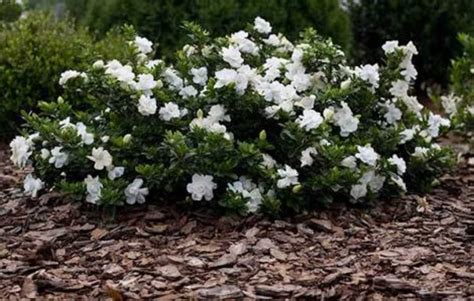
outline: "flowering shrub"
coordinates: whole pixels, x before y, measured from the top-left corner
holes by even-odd
[[[153,50],[151,42],[138,36],[127,45],[133,54],[128,60],[97,61],[86,70],[64,72],[59,81],[66,91],[57,101],[39,103],[42,113],[26,115],[27,125],[24,136],[18,136],[11,143],[13,162],[20,167],[32,165],[35,171],[25,179],[25,191],[33,196],[46,187],[54,187],[93,204],[108,205],[140,204],[151,199],[206,202],[240,213],[262,211],[273,214],[311,209],[317,204],[340,200],[360,202],[382,196],[392,196],[410,190],[428,190],[433,182],[452,162],[451,151],[434,143],[434,139],[450,128],[450,121],[423,109],[415,97],[409,95],[410,86],[417,74],[411,60],[418,52],[413,44],[400,45],[395,40],[382,45],[386,55],[385,64],[349,67],[343,52],[329,40],[323,39],[311,29],[304,31],[296,44],[279,34],[272,33],[272,25],[258,17],[247,31],[241,31],[213,40],[198,25],[186,24],[192,42],[176,53],[176,64],[172,66],[161,60],[150,60]]]

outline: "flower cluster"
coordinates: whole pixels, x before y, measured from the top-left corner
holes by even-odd
[[[425,110],[415,97],[409,94],[411,85],[417,74],[411,60],[418,51],[413,44],[401,45],[395,40],[382,45],[386,55],[386,65],[349,66],[342,51],[328,39],[318,36],[312,28],[305,31],[298,42],[292,43],[281,34],[272,33],[272,25],[261,18],[257,18],[247,29],[213,40],[197,25],[187,24],[192,42],[177,52],[173,66],[162,60],[152,60],[153,46],[146,38],[131,36],[129,61],[97,61],[88,70],[63,72],[60,82],[66,91],[57,101],[39,103],[42,113],[26,115],[28,134],[11,141],[12,161],[21,168],[31,164],[35,171],[25,180],[25,191],[33,196],[46,187],[54,187],[81,197],[90,203],[104,205],[143,204],[147,199],[206,202],[243,213],[261,211],[276,214],[284,210],[296,211],[313,208],[316,204],[346,199],[354,202],[403,193],[409,189],[426,189],[452,163],[450,151],[436,144],[434,140],[450,127],[450,120]]]

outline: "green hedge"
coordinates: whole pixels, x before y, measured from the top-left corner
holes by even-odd
[[[0,0],[0,22],[11,22],[17,20],[20,16],[22,11],[22,7],[13,0]]]
[[[358,0],[359,4],[349,5],[350,9],[355,43],[353,54],[357,61],[374,61],[381,56],[380,46],[387,40],[400,40],[403,44],[411,40],[416,44],[420,53],[415,59],[415,64],[419,72],[419,79],[418,84],[425,82],[429,84],[436,83],[444,85],[448,83],[448,72],[451,59],[457,56],[461,51],[461,46],[457,39],[458,32],[474,33],[474,0],[387,0],[382,1],[372,0]]]
[[[298,32],[307,27],[315,27],[321,35],[332,37],[335,42],[342,46],[344,50],[348,50],[351,43],[350,21],[346,12],[341,9],[338,0],[190,0],[177,1],[171,0],[104,0],[100,1],[82,0],[64,0],[72,16],[80,20],[93,30],[103,33],[114,27],[125,23],[133,25],[140,34],[159,44],[158,50],[168,56],[185,43],[185,35],[181,29],[182,21],[195,21],[201,24],[214,35],[222,35],[237,31],[244,27],[248,21],[260,16],[270,21],[276,30],[285,34],[292,39],[298,37]],[[85,15],[82,9],[77,9],[87,7]]]
[[[57,22],[46,14],[29,12],[29,16],[12,23],[1,25],[0,31],[0,137],[10,137],[21,122],[20,115],[21,110],[29,111],[41,100],[53,100],[62,92],[58,82],[60,74],[65,70],[85,67],[98,57],[108,58],[115,57],[123,57],[122,52],[124,41],[117,32],[108,34],[102,42],[96,42],[84,28],[75,28],[74,24],[67,20]]]

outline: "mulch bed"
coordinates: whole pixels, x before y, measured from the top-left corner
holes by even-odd
[[[183,214],[172,208],[158,208],[153,206],[129,208],[124,212],[119,212],[114,220],[106,222],[103,215],[90,206],[65,200],[52,191],[33,201],[21,194],[21,176],[9,165],[5,151],[0,151],[0,299],[36,298],[111,298],[115,300],[153,298],[236,298],[286,298],[372,300],[384,300],[388,298],[436,299],[464,299],[474,296],[474,214],[474,168],[464,164],[452,175],[443,178],[440,187],[427,196],[407,196],[400,199],[380,202],[371,208],[355,208],[339,204],[315,214],[273,221],[257,216],[247,218],[217,217],[207,212]]]

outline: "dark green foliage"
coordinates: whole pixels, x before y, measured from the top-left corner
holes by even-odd
[[[0,0],[0,22],[12,22],[16,20],[20,17],[22,10],[21,5],[17,4],[14,0]]]
[[[99,1],[81,0],[71,1],[65,1],[71,15],[99,33],[107,32],[111,28],[127,23],[135,26],[140,34],[159,44],[159,51],[168,56],[185,43],[186,38],[181,29],[182,21],[195,21],[211,32],[214,36],[228,34],[244,28],[246,23],[253,20],[256,16],[260,16],[268,20],[274,25],[275,31],[279,31],[287,35],[290,39],[294,39],[302,29],[312,26],[317,29],[320,34],[331,37],[346,50],[350,47],[351,39],[350,22],[346,13],[341,9],[337,0],[206,0],[185,0],[181,1],[169,0],[105,0]],[[86,14],[77,7],[87,7]]]
[[[448,81],[448,71],[451,59],[457,56],[461,51],[461,46],[457,39],[458,32],[474,33],[474,1],[470,0],[386,0],[382,1],[372,0],[360,0],[360,5],[356,4],[350,5],[351,18],[355,44],[353,48],[353,53],[356,61],[373,62],[382,54],[380,47],[387,40],[399,40],[402,44],[412,40],[418,48],[420,54],[415,57],[414,62],[419,72],[418,86],[424,82],[431,84],[435,83],[445,85]]]
[[[58,83],[61,72],[69,69],[84,68],[99,58],[123,58],[124,39],[118,31],[107,34],[103,41],[96,42],[85,29],[77,28],[68,20],[56,22],[46,14],[29,12],[30,17],[5,25],[0,31],[0,137],[7,137],[12,135],[21,121],[20,116],[20,110],[28,111],[33,109],[38,101],[45,100],[50,101],[60,95],[62,91]]]

